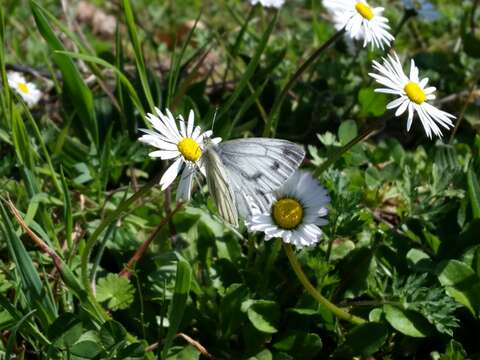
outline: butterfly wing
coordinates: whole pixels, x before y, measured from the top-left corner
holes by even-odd
[[[203,156],[203,160],[206,172],[207,185],[219,212],[223,219],[235,226],[238,226],[238,215],[234,192],[229,180],[228,174],[217,152],[217,145],[211,145],[207,147]]]
[[[239,214],[244,217],[248,215],[250,211],[249,202],[254,201],[263,211],[269,206],[271,193],[280,187],[299,167],[305,156],[304,148],[287,140],[266,138],[249,138],[227,141],[216,145],[216,150],[230,182],[230,187],[233,191]]]

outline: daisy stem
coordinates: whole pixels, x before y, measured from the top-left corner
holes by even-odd
[[[278,114],[282,104],[289,92],[305,72],[312,66],[322,53],[326,50],[341,37],[345,32],[345,28],[338,31],[329,39],[310,55],[297,70],[292,76],[286,85],[285,85],[280,94],[275,100],[269,115],[268,120],[263,135],[264,137],[275,136],[276,130],[278,123]]]
[[[312,284],[304,273],[298,260],[294,253],[292,246],[289,244],[284,244],[284,248],[285,252],[294,271],[297,277],[302,284],[306,290],[315,300],[326,308],[339,318],[347,321],[353,324],[359,325],[368,322],[364,319],[351,314],[345,310],[338,307],[322,296],[316,288]]]

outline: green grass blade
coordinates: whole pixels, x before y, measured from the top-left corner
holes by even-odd
[[[132,101],[137,109],[140,113],[143,119],[145,116],[145,111],[143,106],[137,94],[133,85],[128,79],[121,71],[111,64],[99,58],[92,56],[84,54],[80,54],[64,51],[57,51],[57,53],[66,55],[75,58],[90,62],[96,63],[114,71],[119,79],[123,85],[127,90],[130,96]],[[149,123],[146,120],[147,127]]]
[[[5,353],[5,359],[9,360],[12,358],[12,354],[16,338],[16,336],[17,332],[21,329],[23,325],[28,319],[28,318],[36,312],[36,310],[32,310],[29,312],[20,319],[11,330],[11,332],[9,336]]]
[[[142,50],[139,42],[134,18],[132,9],[129,0],[123,0],[123,5],[126,23],[130,39],[133,46],[134,51],[137,70],[144,93],[151,111],[152,112],[154,111],[155,105],[150,89],[148,81],[147,73],[143,56]]]
[[[251,60],[246,69],[234,92],[226,102],[220,112],[218,116],[218,120],[221,121],[222,117],[226,115],[231,107],[232,106],[248,84],[249,80],[253,75],[258,66],[262,55],[265,49],[271,34],[275,26],[279,12],[275,12],[275,13],[271,20],[268,28],[263,35],[258,45],[254,55]]]
[[[179,56],[175,56],[175,49],[173,50],[172,55],[172,61],[173,67],[169,77],[168,87],[168,91],[166,104],[167,108],[171,106],[170,99],[174,98],[175,89],[177,86],[178,81],[181,68],[181,64],[187,47],[191,40],[194,32],[197,27],[199,21],[202,13],[200,12],[197,17],[193,26],[190,30],[188,34],[187,38],[183,45],[182,49]]]
[[[64,208],[63,217],[65,225],[64,235],[67,243],[69,252],[73,249],[72,235],[73,229],[73,220],[72,207],[70,195],[67,184],[66,179],[64,175],[63,168],[60,172],[61,176],[61,180],[63,192]]]
[[[65,90],[70,97],[75,100],[73,104],[78,116],[84,124],[80,129],[86,129],[87,135],[98,149],[99,141],[98,128],[94,109],[92,93],[83,80],[73,61],[69,58],[62,54],[54,53],[52,58],[62,73]],[[65,50],[65,48],[50,26],[45,15],[46,11],[36,2],[32,0],[30,3],[33,15],[38,29],[52,51],[60,51]]]
[[[11,257],[15,262],[21,281],[23,291],[30,304],[35,304],[39,311],[39,317],[42,323],[45,327],[52,323],[57,316],[57,310],[50,298],[47,295],[39,275],[30,256],[15,231],[9,215],[6,211],[2,203],[0,203],[0,214],[2,218],[1,228]]]
[[[473,170],[469,169],[467,173],[467,177],[468,193],[470,200],[473,215],[473,219],[477,219],[480,218],[480,187],[477,176]]]
[[[188,262],[182,259],[180,259],[177,264],[176,278],[175,285],[175,289],[171,303],[168,320],[170,324],[165,340],[164,348],[162,350],[162,359],[166,359],[167,354],[175,336],[177,333],[183,316],[191,285],[192,275],[192,271]]]
[[[28,321],[27,319],[26,327],[21,331],[26,333],[25,334],[30,336],[43,345],[50,345],[50,342],[44,334],[38,329],[33,321]],[[22,314],[12,305],[12,301],[4,296],[5,295],[0,294],[0,306],[16,321],[20,321]]]

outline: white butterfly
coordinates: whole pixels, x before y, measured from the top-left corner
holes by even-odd
[[[199,169],[207,179],[207,184],[221,216],[233,225],[238,225],[238,216],[246,217],[250,212],[249,203],[253,203],[262,210],[266,210],[269,204],[270,194],[277,189],[297,170],[305,155],[304,149],[300,146],[285,140],[261,138],[240,139],[222,142],[220,138],[211,138],[212,131],[202,132],[200,127],[194,125],[194,112],[190,111],[187,122],[179,114],[178,124],[170,110],[166,109],[166,115],[160,109],[156,109],[156,114],[148,114],[146,119],[151,123],[153,129],[143,129],[143,134],[138,140],[159,149],[150,153],[150,157],[166,160],[174,160],[162,176],[160,182],[162,190],[167,188],[181,171],[181,177],[177,190],[177,201],[186,201],[190,199],[194,174]]]
[[[227,141],[217,144],[207,143],[202,159],[206,174],[208,188],[223,219],[235,226],[238,226],[238,216],[246,217],[250,211],[249,202],[253,201],[260,209],[266,209],[269,205],[270,199],[269,195],[278,188],[297,170],[304,158],[305,154],[303,147],[286,140],[266,138],[248,138]]]

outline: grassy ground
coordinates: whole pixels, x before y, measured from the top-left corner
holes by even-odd
[[[406,9],[407,1],[376,1],[384,7],[395,37],[394,48],[407,66],[411,57],[437,90],[435,105],[456,116],[455,126],[441,138],[428,139],[417,117],[408,133],[405,119],[385,107],[393,97],[376,93],[371,64],[389,51],[375,50],[341,36],[296,78],[300,66],[337,32],[320,1],[289,0],[280,11],[249,6],[248,1],[125,1],[32,1],[2,0],[0,11],[0,215],[0,359],[281,359],[368,358],[466,359],[479,357],[480,269],[480,135],[480,31],[479,1],[432,1],[433,11],[421,0],[416,11]],[[153,148],[139,142],[140,128],[150,127],[144,116],[156,107],[186,116],[192,108],[200,126],[225,139],[260,136],[284,138],[303,145],[308,153],[302,167],[315,175],[331,196],[328,219],[320,245],[292,252],[278,240],[265,241],[263,236],[227,226],[220,217],[202,179],[189,203],[176,206],[175,185],[162,192],[157,184],[169,163],[148,157]],[[42,91],[41,100],[31,108],[8,86],[7,73],[18,71]]]

